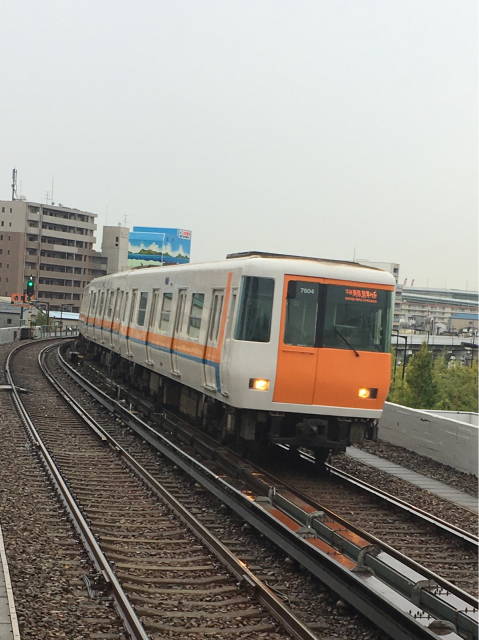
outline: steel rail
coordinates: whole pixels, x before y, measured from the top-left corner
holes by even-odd
[[[290,510],[282,513],[294,513],[298,522],[306,523],[306,536],[299,535],[271,512],[287,504],[288,500],[280,493],[256,500],[230,482],[223,472],[216,473],[196,459],[188,455],[167,438],[83,377],[59,355],[60,363],[70,376],[126,424],[239,514],[244,519],[269,538],[396,640],[408,639],[437,638],[436,627],[442,625],[455,630],[449,634],[450,640],[461,637],[455,632],[456,626],[463,637],[477,639],[477,602],[471,605],[425,577],[424,572],[419,573],[401,564],[395,559],[371,545],[361,548],[356,546],[337,531],[327,531],[324,538],[337,545],[321,552],[312,539],[325,528],[318,514],[299,513],[298,506],[289,504]],[[342,565],[337,556],[347,560],[338,550],[344,547],[356,561],[356,572]],[[192,446],[194,438],[191,427],[185,428],[184,440]],[[216,453],[223,451],[227,466],[230,453],[218,446],[213,461],[218,462]],[[243,481],[248,465],[244,463],[237,476]],[[431,617],[429,613],[432,609],[436,614]],[[285,515],[284,520],[292,516]],[[389,583],[383,580],[389,577]]]
[[[406,511],[412,515],[435,526],[443,531],[463,540],[467,544],[479,550],[479,537],[472,534],[454,525],[407,502],[371,485],[360,479],[354,477],[346,472],[339,469],[332,464],[325,463],[325,467],[331,474],[345,481],[349,484],[354,485],[366,492]],[[304,452],[300,452],[300,457],[309,463],[315,464],[314,457]],[[283,444],[281,448],[288,449]]]
[[[50,455],[27,410],[23,403],[15,386],[11,367],[14,354],[32,343],[28,343],[15,348],[9,355],[6,362],[5,369],[7,379],[12,386],[13,401],[29,437],[37,449],[44,466],[80,537],[89,556],[97,571],[101,573],[111,592],[114,597],[114,603],[127,631],[134,640],[149,640],[149,636],[146,632],[98,544],[84,517],[81,513],[58,468]],[[39,355],[39,361],[43,351],[55,348],[56,344],[45,348]]]
[[[279,597],[248,569],[246,564],[237,557],[165,488],[97,422],[93,419],[52,374],[43,358],[40,364],[43,373],[50,383],[61,396],[102,441],[106,441],[115,452],[156,496],[160,498],[190,529],[200,541],[204,543],[229,572],[251,592],[254,596],[296,640],[317,640],[317,636],[295,615],[293,611],[282,602]],[[53,349],[49,347],[44,352]]]

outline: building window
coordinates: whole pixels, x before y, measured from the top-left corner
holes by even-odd
[[[11,222],[9,222],[9,227],[11,227]]]
[[[5,207],[2,207],[2,212],[5,212]]]
[[[3,228],[4,224],[4,221],[1,221],[1,225]]]
[[[12,322],[11,318],[8,318],[7,321],[7,325],[11,324]]]
[[[9,251],[8,249],[7,254],[10,255],[10,250]]]

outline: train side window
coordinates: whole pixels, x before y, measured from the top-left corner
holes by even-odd
[[[118,308],[120,300],[120,289],[116,289],[115,301],[113,306],[112,315],[112,316],[113,321],[118,314]]]
[[[125,297],[125,301],[122,314],[122,321],[123,325],[126,318],[126,312],[128,308],[128,306],[129,292],[126,292]]]
[[[204,294],[200,293],[194,293],[192,296],[192,300],[191,307],[188,324],[188,336],[195,338],[199,338],[200,332],[201,322],[204,304]]]
[[[163,331],[169,330],[168,329],[170,319],[170,315],[172,304],[172,299],[173,295],[171,291],[163,294],[163,299],[161,312],[159,325],[159,329]]]
[[[101,319],[103,312],[104,300],[105,296],[105,292],[101,292],[100,297],[99,303],[98,314],[97,314]]]
[[[119,297],[117,297],[116,313],[115,315],[117,320],[121,319],[122,308],[124,293],[121,289],[119,292]]]
[[[132,293],[130,307],[128,317],[128,324],[130,327],[133,321],[136,304],[136,303],[138,292],[136,289],[132,291]]]
[[[96,302],[96,296],[97,296],[96,292],[93,292],[92,297],[91,295],[90,305],[88,313],[89,316],[92,316],[94,313]]]
[[[107,309],[107,318],[111,318],[113,310],[113,302],[115,295],[115,290],[111,290],[109,294]]]
[[[259,342],[269,342],[270,338],[274,292],[274,279],[270,278],[243,276],[239,309],[235,330],[235,339],[239,340]]]
[[[145,317],[148,299],[148,292],[141,292],[137,318],[137,326],[143,326],[145,321]]]
[[[236,307],[236,301],[237,295],[236,293],[232,293],[231,301],[230,306],[230,311],[227,323],[225,337],[230,339],[232,330],[234,315]]]

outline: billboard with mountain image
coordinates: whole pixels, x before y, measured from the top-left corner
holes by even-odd
[[[165,228],[143,227],[134,227],[129,236],[128,265],[130,267],[155,265],[156,266],[188,263],[190,261],[191,231],[181,229]]]

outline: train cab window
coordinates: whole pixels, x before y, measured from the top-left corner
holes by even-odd
[[[148,292],[141,292],[137,318],[137,326],[143,326],[145,321],[145,317],[147,305],[148,297]]]
[[[191,307],[188,324],[188,336],[195,338],[199,338],[204,302],[204,294],[200,293],[194,293],[192,296],[192,300]]]
[[[259,342],[269,342],[270,338],[274,290],[274,279],[270,278],[243,276],[238,317],[235,330],[235,339],[239,340]]]
[[[316,342],[316,333],[318,314],[318,308],[321,284],[307,281],[300,281],[290,280],[288,286],[286,305],[284,335],[284,344],[308,347],[314,347]]]
[[[391,313],[392,292],[363,286],[328,285],[324,316],[324,328],[322,342],[323,347],[346,349],[351,348],[361,351],[389,352],[390,348],[391,323],[390,319]]]
[[[170,315],[172,304],[172,300],[173,294],[170,292],[163,294],[163,299],[161,312],[159,324],[159,329],[164,331],[168,330]]]

